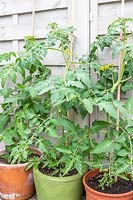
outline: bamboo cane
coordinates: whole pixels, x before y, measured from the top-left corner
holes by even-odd
[[[72,0],[71,3],[70,7],[71,5],[71,11],[70,15],[71,15],[69,20],[69,24],[70,26],[74,26],[75,24],[76,10],[76,0]],[[71,33],[70,40],[70,47],[69,49],[70,53],[69,64],[71,67],[71,64],[73,60],[74,45],[74,35],[75,34]],[[65,143],[65,146],[68,146],[69,144],[69,139],[68,137]],[[67,115],[68,119],[70,119],[70,116],[71,114],[68,110]],[[70,67],[69,68],[70,70]]]
[[[34,37],[35,31],[35,0],[31,0],[33,1],[32,4],[33,5],[32,10],[32,34]]]
[[[119,56],[119,65],[118,72],[120,73],[123,62],[123,50],[121,50]],[[121,88],[120,83],[119,83],[117,91],[117,100],[120,101],[121,97]],[[119,131],[119,125],[120,121],[119,123],[120,117],[120,113],[119,109],[117,109],[118,117],[118,119],[116,123],[116,130]],[[124,17],[124,10],[125,0],[122,0],[121,5],[121,17]],[[123,34],[121,31],[120,36],[120,40],[123,40]]]

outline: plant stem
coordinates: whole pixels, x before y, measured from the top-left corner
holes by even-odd
[[[126,29],[125,29],[121,31],[120,35],[120,39],[123,43],[123,48],[120,52],[119,57],[119,69],[118,71],[119,73],[117,82],[114,84],[111,90],[112,93],[114,93],[114,91],[115,91],[117,87],[119,87],[118,90],[120,90],[120,86],[119,86],[122,80],[125,68],[125,65],[124,60],[126,52],[125,49],[127,41]],[[116,95],[119,96],[119,95],[120,94]]]
[[[60,49],[56,48],[48,47],[47,50],[52,50],[62,52]]]

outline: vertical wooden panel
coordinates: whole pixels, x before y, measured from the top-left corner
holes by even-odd
[[[75,33],[76,39],[75,37],[74,53],[79,57],[84,54],[88,54],[89,46],[89,12],[89,1],[87,0],[82,1],[78,0],[73,0],[74,7],[72,10],[72,2],[73,1],[69,0],[69,11],[68,13],[69,17],[68,22],[69,25],[73,25],[76,29]],[[75,13],[72,13],[73,12]]]
[[[75,45],[75,54],[79,56],[80,58],[83,54],[87,55],[89,51],[89,19],[88,21],[89,17],[89,1],[87,0],[82,1],[78,0],[77,0],[76,5],[76,14],[77,12],[76,19],[76,37],[77,39]]]

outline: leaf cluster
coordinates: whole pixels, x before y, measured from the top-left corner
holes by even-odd
[[[3,97],[2,112],[0,113],[1,131],[0,139],[8,144],[7,150],[9,152],[9,162],[14,163],[19,163],[25,161],[31,153],[28,148],[32,143],[41,151],[43,156],[39,160],[35,158],[30,159],[29,166],[38,166],[39,164],[52,170],[52,175],[66,176],[75,168],[81,175],[87,163],[91,168],[99,168],[103,171],[106,172],[100,184],[102,188],[106,185],[111,185],[117,176],[126,178],[126,173],[130,173],[133,178],[132,170],[133,172],[133,123],[131,119],[133,112],[133,99],[131,95],[124,103],[120,101],[116,100],[116,92],[119,85],[123,93],[132,89],[132,66],[133,62],[132,53],[132,45],[127,44],[128,38],[132,35],[128,33],[127,23],[133,19],[120,18],[109,26],[106,35],[97,37],[92,46],[88,57],[84,56],[78,60],[72,60],[73,54],[70,50],[71,43],[70,39],[74,31],[73,27],[61,28],[55,23],[49,25],[50,30],[44,42],[36,42],[33,37],[26,38],[24,49],[18,53],[11,52],[0,56],[1,62],[7,62],[0,70],[1,83],[2,87],[0,92]],[[65,72],[63,76],[50,76],[50,71],[43,63],[48,51],[57,51],[61,53],[64,59]],[[104,51],[105,47],[112,49],[112,57],[116,59],[120,52],[123,52],[122,69],[119,74],[118,68],[111,63],[104,65],[100,65],[97,56],[97,50]],[[93,114],[95,108],[106,115],[107,119],[99,119],[94,121],[90,126],[80,126],[73,116],[77,115],[84,119],[89,114]],[[94,85],[93,78],[89,74],[92,69],[99,78]],[[13,87],[6,87],[9,80],[13,83]],[[123,38],[118,37],[122,30]],[[116,122],[119,118],[119,127],[117,127]],[[19,82],[17,79],[19,74],[21,78]],[[99,135],[101,140],[96,140]],[[120,115],[117,113],[119,109]],[[89,159],[86,159],[88,155]]]
[[[30,157],[31,152],[29,148],[34,142],[35,135],[39,134],[41,132],[37,128],[45,117],[48,115],[50,108],[50,104],[48,100],[49,97],[45,98],[38,97],[34,98],[29,91],[29,87],[34,84],[41,80],[45,80],[50,74],[50,70],[43,65],[43,60],[47,53],[47,49],[44,42],[39,42],[35,41],[34,37],[26,37],[24,47],[20,52],[11,52],[0,55],[0,59],[2,66],[0,70],[1,86],[0,94],[3,98],[1,105],[0,122],[1,126],[0,130],[1,134],[0,137],[0,141],[6,142],[6,147],[8,158],[8,163],[16,163],[27,162],[29,155]]]

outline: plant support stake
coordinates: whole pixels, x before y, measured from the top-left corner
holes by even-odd
[[[35,31],[35,0],[32,0],[33,2],[32,15],[32,34],[34,37]]]
[[[123,50],[121,50],[119,56],[119,69],[118,67],[119,74],[120,76],[122,66],[123,64],[123,58],[124,54]],[[117,89],[117,100],[120,101],[121,95],[121,89],[120,82]],[[117,111],[118,115],[118,119],[116,123],[116,130],[119,131],[119,124],[120,112],[118,107]],[[124,8],[125,0],[122,0],[121,7],[121,17],[124,17]],[[120,40],[123,40],[123,34],[121,31],[120,36]]]
[[[77,1],[73,0],[71,2],[71,13],[70,22],[69,22],[71,26],[74,26],[75,22],[76,10],[75,11],[76,6],[76,2]],[[70,50],[69,48],[70,54],[69,65],[69,69],[70,69],[72,61],[73,61],[73,57],[72,57],[74,49],[74,37],[73,33],[71,33],[70,42]],[[68,138],[65,143],[65,146],[68,146],[69,144],[69,138]],[[70,112],[67,112],[67,115],[70,120]]]

